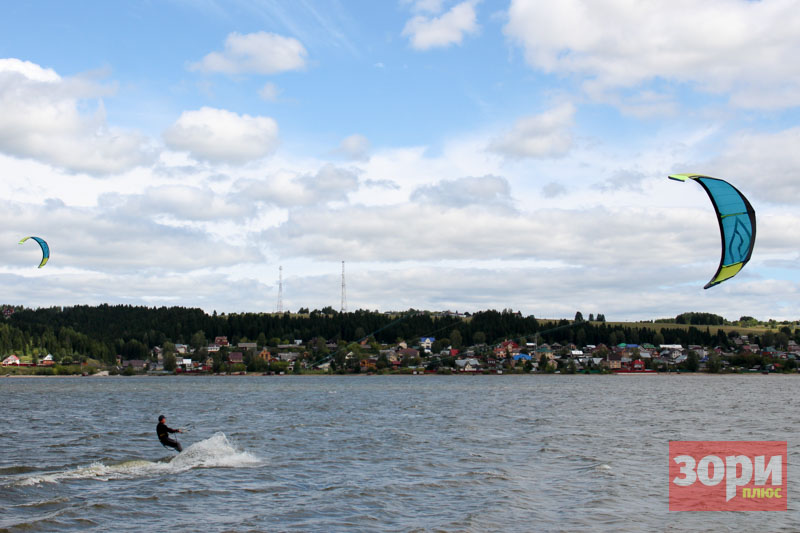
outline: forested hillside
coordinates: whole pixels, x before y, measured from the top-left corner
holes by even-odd
[[[111,363],[118,354],[125,359],[145,359],[152,348],[167,342],[186,344],[199,349],[219,336],[226,336],[231,343],[250,341],[262,346],[273,346],[298,340],[305,342],[320,338],[330,341],[357,341],[370,336],[382,344],[405,340],[412,346],[423,336],[431,336],[442,342],[456,346],[498,342],[507,339],[579,345],[633,343],[727,346],[736,333],[705,325],[674,328],[659,323],[628,325],[584,320],[579,312],[574,320],[544,321],[507,310],[502,311],[488,310],[465,317],[411,310],[402,313],[390,314],[361,310],[348,313],[339,313],[330,308],[299,314],[244,313],[240,314],[208,314],[199,309],[179,307],[148,307],[100,305],[34,309],[16,308],[0,324],[0,353],[34,356],[50,353],[57,357],[92,358]],[[791,330],[785,328],[751,341],[781,345],[793,338]]]

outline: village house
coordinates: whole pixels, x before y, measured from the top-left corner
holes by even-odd
[[[216,336],[214,340],[214,344],[219,347],[228,346],[229,344],[227,336]]]
[[[513,358],[515,364],[521,361],[522,362],[528,361],[529,363],[533,359],[531,355],[523,353],[522,353],[515,355]]]
[[[693,351],[701,358],[705,357],[707,354],[707,352],[705,348],[699,345],[689,345],[687,349],[689,350],[687,351]]]
[[[480,364],[478,360],[474,358],[468,359],[457,359],[455,362],[458,371],[463,372],[478,372]]]
[[[234,352],[231,352],[228,356],[228,363],[231,364],[243,364],[243,353],[238,351]]]
[[[551,346],[547,344],[542,344],[536,351],[536,357],[537,361],[544,355],[547,359],[551,361],[555,359],[555,354]]]
[[[134,359],[126,360],[122,362],[123,368],[131,367],[135,370],[139,371],[145,369],[146,365],[146,361],[142,360]]]
[[[13,354],[5,358],[2,362],[2,366],[10,366],[14,365],[18,366],[20,365],[20,361],[19,357]]]
[[[272,359],[271,353],[265,348],[263,348],[260,352],[256,354],[256,358],[267,362],[270,362]]]
[[[403,348],[398,351],[399,355],[403,358],[407,358],[406,357],[411,359],[419,357],[419,351],[413,348]]]
[[[43,358],[39,364],[42,366],[51,366],[55,364],[54,358],[53,358],[52,354],[49,354]]]
[[[391,362],[391,361],[399,359],[399,357],[396,350],[391,348],[387,349],[383,349],[379,350],[379,356],[384,356],[388,359],[387,360]]]
[[[370,358],[361,359],[359,363],[362,371],[373,371],[377,369],[377,358],[368,357]]]
[[[432,346],[435,341],[435,337],[421,337],[420,340],[420,348],[427,353],[430,353]]]
[[[494,353],[496,357],[501,358],[513,357],[519,353],[519,345],[513,341],[505,340],[499,345],[494,348]]]
[[[621,351],[615,351],[608,354],[606,358],[603,362],[603,365],[607,368],[613,370],[622,368],[622,361],[623,357]]]

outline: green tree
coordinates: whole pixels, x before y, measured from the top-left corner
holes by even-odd
[[[458,329],[453,329],[450,334],[450,338],[451,344],[453,348],[460,349],[462,345],[462,336]]]
[[[438,339],[433,342],[431,350],[432,354],[438,354],[452,344],[449,338],[444,338],[442,339]]]
[[[256,342],[258,347],[261,348],[266,346],[268,342],[266,336],[264,332],[260,332],[257,338]]]
[[[384,369],[388,367],[389,365],[388,357],[385,353],[381,353],[377,359],[376,366],[377,369]]]
[[[163,363],[165,371],[174,372],[177,367],[176,356],[172,353],[166,353],[164,356],[164,363]]]
[[[542,372],[546,371],[548,366],[549,366],[549,359],[546,354],[542,353],[539,358],[538,365],[538,369],[541,373]]]
[[[191,337],[189,344],[193,351],[199,350],[201,348],[207,347],[208,343],[204,332],[201,330],[195,332]]]
[[[577,369],[576,364],[574,359],[569,359],[569,361],[567,365],[567,370],[566,370],[568,374],[575,374]]]
[[[698,371],[699,365],[699,359],[698,355],[694,350],[690,350],[684,363],[684,368],[689,371],[694,372]]]

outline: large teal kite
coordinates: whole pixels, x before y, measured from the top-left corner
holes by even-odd
[[[693,180],[702,186],[708,194],[716,211],[721,232],[722,246],[722,256],[717,272],[703,288],[707,289],[735,276],[751,258],[756,236],[756,224],[755,211],[745,196],[737,189],[727,181],[707,176],[694,174],[676,174],[668,177],[678,181]]]
[[[18,244],[23,244],[29,239],[33,239],[38,243],[41,248],[43,256],[38,268],[41,268],[48,262],[50,254],[49,247],[45,241],[39,237],[33,236],[28,236],[20,240]]]

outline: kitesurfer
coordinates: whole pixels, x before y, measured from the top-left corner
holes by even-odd
[[[171,447],[180,452],[182,451],[182,446],[178,441],[170,438],[169,433],[182,433],[182,429],[174,429],[167,426],[165,422],[166,418],[163,414],[158,417],[157,435],[162,445],[166,447]]]

